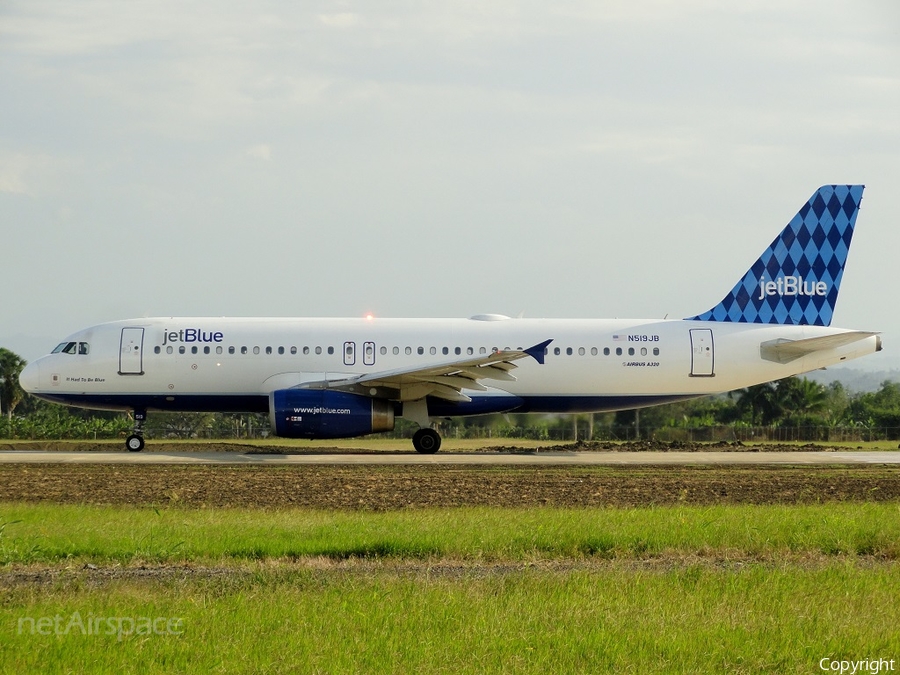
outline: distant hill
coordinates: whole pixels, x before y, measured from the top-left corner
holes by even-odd
[[[877,391],[884,381],[891,381],[900,382],[900,369],[896,369],[877,371],[871,371],[842,367],[814,371],[801,376],[807,379],[824,385],[828,385],[835,381],[839,381],[848,390],[855,393],[860,393]]]

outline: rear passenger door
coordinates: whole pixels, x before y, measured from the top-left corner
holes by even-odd
[[[710,377],[714,376],[714,346],[712,329],[691,329],[690,334],[692,354],[690,375],[693,377]]]

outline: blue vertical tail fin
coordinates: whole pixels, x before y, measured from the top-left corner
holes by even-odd
[[[711,310],[685,320],[796,325],[830,325],[863,192],[864,185],[830,185],[819,188],[725,298]]]

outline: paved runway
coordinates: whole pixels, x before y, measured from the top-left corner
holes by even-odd
[[[293,465],[424,465],[571,466],[670,465],[832,465],[836,464],[867,465],[900,464],[900,451],[774,452],[619,452],[465,453],[443,452],[433,455],[385,452],[362,454],[337,453],[321,454],[273,454],[218,452],[109,452],[1,451],[0,459],[1,464],[119,464],[142,465],[152,464]]]

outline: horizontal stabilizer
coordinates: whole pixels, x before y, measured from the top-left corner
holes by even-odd
[[[761,343],[760,348],[760,357],[766,360],[785,364],[815,352],[834,349],[877,335],[877,333],[862,331],[852,331],[833,335],[797,340],[791,340],[782,338]]]

